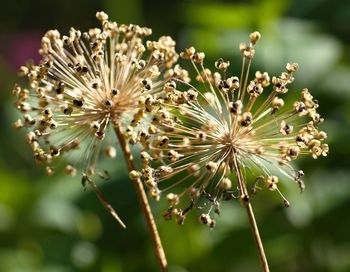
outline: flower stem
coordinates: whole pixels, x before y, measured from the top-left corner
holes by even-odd
[[[168,266],[166,257],[158,231],[151,209],[148,200],[147,196],[140,178],[138,178],[133,180],[134,185],[146,220],[151,237],[153,244],[157,260],[158,260],[160,269],[163,272],[168,270]],[[132,154],[130,150],[129,146],[124,137],[120,129],[119,123],[114,124],[114,129],[117,136],[127,164],[129,171],[135,170],[135,165]]]
[[[270,272],[269,267],[267,259],[265,253],[263,245],[255,218],[252,206],[249,197],[245,182],[242,175],[240,166],[239,165],[237,160],[237,156],[235,154],[234,159],[234,167],[236,171],[240,193],[240,197],[245,208],[249,219],[249,221],[255,242],[258,252],[261,265],[262,269],[263,272]]]
[[[269,268],[267,259],[265,254],[263,245],[259,232],[257,224],[255,218],[251,203],[249,201],[247,205],[246,204],[246,209],[249,219],[253,234],[258,251],[262,269],[265,272],[269,272]]]

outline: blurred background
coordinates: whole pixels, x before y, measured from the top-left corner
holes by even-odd
[[[327,119],[321,128],[329,134],[330,155],[326,158],[301,160],[297,166],[305,171],[306,191],[301,195],[292,182],[282,182],[283,190],[292,206],[285,210],[279,198],[269,192],[260,192],[253,201],[256,216],[272,271],[350,271],[350,166],[349,162],[350,136],[350,2],[346,0],[329,0],[193,1],[114,0],[92,1],[29,1],[11,0],[3,4],[0,21],[0,266],[0,272],[42,272],[99,271],[105,272],[132,271],[158,271],[148,233],[131,183],[128,179],[122,157],[115,162],[110,181],[103,182],[100,187],[128,225],[127,230],[122,230],[100,204],[91,190],[83,190],[79,177],[72,178],[58,175],[48,178],[44,173],[44,169],[35,165],[30,149],[24,141],[24,131],[15,131],[10,125],[19,117],[14,107],[15,99],[10,95],[14,82],[21,82],[16,73],[19,67],[29,59],[40,60],[37,53],[41,37],[47,29],[56,28],[62,33],[67,33],[71,25],[82,31],[99,25],[94,15],[97,10],[105,10],[117,23],[133,23],[152,27],[154,39],[161,35],[172,35],[177,41],[177,50],[193,45],[207,54],[206,64],[211,68],[218,57],[231,60],[231,69],[237,75],[241,62],[238,46],[241,41],[247,41],[249,33],[254,30],[261,31],[263,38],[256,48],[257,52],[253,68],[279,75],[287,62],[298,62],[300,67],[290,92],[307,86],[320,102],[320,112]],[[214,231],[197,223],[197,216],[188,216],[184,227],[163,220],[161,214],[163,208],[151,201],[172,272],[199,271],[259,271],[259,262],[245,212],[237,203],[226,203]]]

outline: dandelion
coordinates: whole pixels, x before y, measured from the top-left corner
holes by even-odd
[[[126,130],[125,124],[132,118],[132,126],[136,126],[144,116],[146,110],[136,109],[140,99],[145,101],[163,89],[167,77],[174,76],[182,69],[178,66],[173,67],[178,58],[175,48],[175,43],[170,36],[162,36],[157,41],[144,40],[153,32],[150,28],[133,25],[118,24],[108,20],[107,13],[97,11],[96,16],[102,27],[84,32],[71,28],[68,36],[63,36],[56,30],[49,30],[42,39],[39,53],[43,56],[39,65],[29,64],[20,68],[19,74],[29,79],[29,88],[23,88],[16,84],[12,92],[17,98],[16,107],[24,116],[13,124],[17,128],[25,127],[29,130],[27,140],[31,147],[36,161],[45,165],[48,176],[53,174],[57,169],[63,168],[65,173],[72,176],[76,175],[78,167],[82,169],[82,185],[90,184],[104,205],[111,213],[115,213],[96,186],[92,179],[96,174],[105,178],[109,176],[105,170],[98,170],[97,163],[100,155],[104,154],[107,158],[116,158],[116,148],[111,143],[110,127],[114,129],[120,141],[124,142],[121,130]],[[123,145],[122,148],[129,167],[133,167],[132,156],[127,146]],[[58,159],[64,156],[69,158],[72,153],[74,163]],[[142,197],[143,186],[134,184]],[[153,218],[148,208],[146,216],[151,223]],[[147,198],[143,197],[141,204],[148,207]],[[58,168],[58,163],[67,165]]]
[[[201,223],[212,228],[216,224],[214,214],[220,214],[220,201],[238,198],[247,209],[258,244],[262,246],[250,203],[251,196],[264,187],[280,195],[286,206],[290,205],[279,188],[279,177],[285,177],[293,181],[303,190],[302,171],[294,169],[292,162],[301,156],[310,155],[315,159],[328,154],[328,145],[322,142],[327,138],[326,133],[316,128],[324,120],[317,111],[318,103],[307,89],[301,90],[301,97],[289,108],[282,98],[288,91],[288,87],[294,80],[294,74],[298,68],[297,63],[287,64],[286,69],[280,76],[270,78],[267,72],[258,71],[250,78],[250,70],[255,51],[255,46],[261,35],[257,31],[250,35],[250,44],[241,43],[240,47],[243,57],[242,70],[240,76],[227,76],[228,62],[220,59],[215,63],[216,73],[203,66],[204,53],[198,52],[192,47],[185,50],[179,55],[193,64],[200,88],[177,79],[170,80],[164,87],[163,93],[158,99],[158,107],[153,110],[154,114],[152,124],[159,132],[151,135],[141,155],[145,165],[140,173],[151,195],[158,200],[162,194],[166,194],[169,206],[164,215],[165,219],[175,219],[178,224],[183,224],[187,214],[194,208],[200,209],[202,213],[198,218]],[[256,180],[250,192],[246,182],[248,171]]]

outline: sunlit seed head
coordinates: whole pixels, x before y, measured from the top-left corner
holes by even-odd
[[[242,74],[231,76],[227,74],[229,62],[219,59],[214,66],[219,72],[214,73],[204,66],[205,56],[199,53],[192,46],[179,54],[194,67],[196,83],[191,83],[183,78],[175,77],[175,70],[169,73],[169,80],[162,92],[152,98],[152,108],[146,102],[140,103],[152,116],[152,124],[148,129],[150,135],[146,149],[153,159],[145,162],[143,180],[157,200],[165,192],[170,206],[163,216],[167,219],[174,218],[177,223],[183,224],[189,211],[195,208],[201,209],[200,222],[211,227],[215,226],[214,214],[220,214],[220,201],[239,199],[245,206],[259,190],[268,189],[280,195],[286,208],[290,204],[280,190],[278,185],[287,178],[298,185],[302,192],[305,188],[302,170],[296,170],[291,162],[307,155],[316,158],[328,155],[329,147],[323,141],[327,138],[327,134],[316,127],[324,120],[318,112],[319,105],[308,89],[303,89],[292,104],[285,102],[283,96],[287,94],[299,65],[294,63],[286,65],[286,70],[278,76],[271,76],[262,70],[251,73],[256,44],[261,38],[260,33],[255,32],[250,35],[250,43],[241,43],[239,48],[243,56]],[[256,178],[255,184],[246,179],[252,176]],[[181,71],[187,77],[191,74]],[[171,172],[163,171],[170,167]]]
[[[175,50],[175,42],[170,36],[164,36],[154,41],[144,39],[153,32],[149,28],[136,25],[118,24],[108,19],[108,15],[103,12],[97,12],[96,17],[101,23],[101,28],[93,28],[85,32],[72,28],[67,35],[62,35],[56,30],[49,30],[41,40],[41,47],[39,51],[43,59],[37,65],[29,64],[20,68],[19,75],[28,78],[30,89],[23,88],[16,84],[11,92],[17,99],[16,108],[23,114],[23,118],[15,122],[14,127],[18,128],[25,127],[32,131],[40,131],[40,136],[31,134],[26,138],[32,147],[36,160],[43,163],[52,164],[57,158],[81,147],[80,154],[75,155],[75,160],[84,165],[84,174],[96,172],[95,170],[100,151],[104,150],[107,157],[115,157],[115,148],[111,148],[106,140],[111,125],[121,125],[124,132],[125,125],[133,115],[133,126],[138,125],[140,120],[144,118],[143,111],[138,111],[138,102],[144,96],[153,96],[162,91],[169,77],[175,77],[188,80],[186,72],[180,67],[174,65],[179,57]],[[127,136],[135,143],[140,139],[146,142],[145,137],[140,137],[130,132],[126,132]],[[148,98],[144,99],[149,111],[153,110],[154,105]],[[157,132],[157,128],[150,128],[153,134]],[[73,147],[75,142],[79,142],[78,146]],[[54,145],[56,152],[52,151]],[[54,171],[48,171],[51,175]],[[201,58],[200,53],[197,58]]]

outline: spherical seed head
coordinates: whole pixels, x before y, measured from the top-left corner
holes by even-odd
[[[244,173],[251,171],[252,175],[256,175],[256,181],[253,187],[253,192],[266,188],[280,195],[285,205],[289,203],[278,188],[278,181],[291,180],[299,186],[300,190],[305,190],[301,172],[297,171],[290,162],[297,159],[301,156],[310,155],[314,158],[327,155],[329,148],[327,144],[323,143],[327,135],[315,127],[323,121],[318,112],[318,103],[307,89],[302,90],[301,94],[292,106],[284,102],[282,96],[288,92],[288,87],[294,80],[293,73],[298,69],[296,64],[287,65],[287,71],[270,79],[269,73],[257,71],[253,78],[245,80],[244,75],[250,74],[247,69],[242,76],[230,76],[222,69],[223,75],[215,75],[201,63],[194,60],[195,50],[185,50],[181,56],[195,66],[197,80],[201,85],[197,88],[183,80],[176,80],[176,85],[169,86],[151,102],[158,105],[149,111],[154,116],[152,124],[158,131],[151,135],[145,148],[154,159],[148,162],[146,168],[150,166],[152,183],[147,183],[149,176],[144,179],[149,188],[160,193],[165,191],[172,200],[173,194],[179,197],[176,203],[169,203],[169,209],[176,212],[177,221],[183,223],[188,212],[199,206],[204,213],[200,217],[200,223],[215,226],[215,220],[210,218],[210,214],[220,212],[219,201],[238,199],[245,205],[250,201],[250,181],[244,179]],[[251,62],[254,55],[253,47],[260,38],[260,34],[254,32],[250,37],[252,43],[239,46],[246,62]],[[191,100],[184,98],[189,87],[198,94]],[[159,107],[169,113],[165,118],[159,118]],[[221,59],[215,64],[220,71]],[[242,182],[248,186],[246,191],[242,189]],[[162,170],[165,166],[170,168],[169,173]],[[179,155],[174,161],[174,154]]]
[[[147,49],[143,40],[152,33],[151,29],[134,25],[118,24],[108,20],[108,15],[101,11],[95,14],[101,24],[101,28],[93,28],[86,32],[81,31],[71,28],[68,35],[62,35],[56,30],[50,30],[42,37],[40,52],[42,59],[38,65],[31,64],[20,68],[20,75],[28,78],[30,89],[25,89],[16,84],[12,92],[17,98],[16,106],[24,115],[23,119],[15,123],[15,128],[26,127],[31,131],[40,131],[37,135],[28,140],[33,150],[36,160],[42,163],[52,164],[61,157],[79,148],[81,154],[74,155],[81,158],[83,166],[83,172],[98,173],[95,170],[100,151],[104,150],[107,157],[113,158],[116,154],[115,147],[110,147],[106,136],[113,125],[120,125],[125,132],[125,126],[131,116],[135,117],[135,124],[144,117],[137,110],[139,100],[141,96],[154,95],[161,91],[166,82],[163,75],[171,73],[175,74],[174,65],[178,58],[175,48],[175,43],[170,36],[164,36],[154,41],[147,41]],[[139,82],[145,82],[144,88],[140,88]],[[184,72],[178,66],[176,73]],[[52,174],[52,170],[47,173]]]

